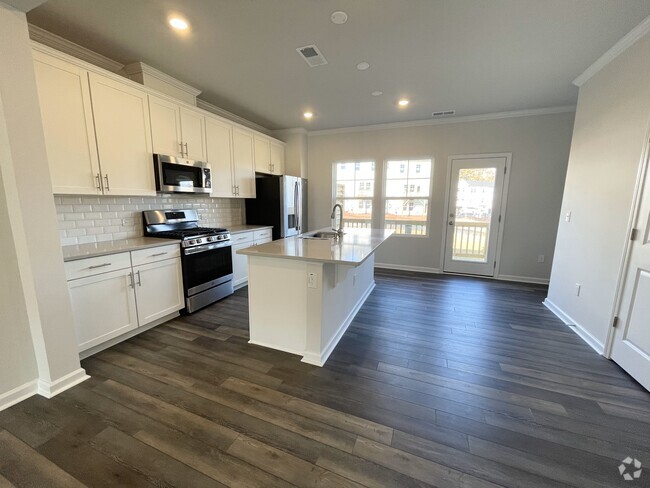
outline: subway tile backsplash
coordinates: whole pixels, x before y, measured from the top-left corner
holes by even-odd
[[[203,197],[168,195],[170,196],[141,197],[81,196],[63,195],[54,195],[57,212],[60,237],[62,246],[138,237],[143,235],[142,211],[164,209],[197,209],[201,226],[216,227],[228,227],[242,223],[242,200]]]

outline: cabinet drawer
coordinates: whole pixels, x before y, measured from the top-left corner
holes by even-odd
[[[131,267],[131,260],[128,252],[71,261],[64,263],[66,275],[68,281]]]
[[[239,233],[231,235],[231,242],[233,246],[244,243],[251,242],[251,246],[254,239],[254,232],[242,232],[244,233]]]
[[[268,228],[270,229],[266,229],[255,231],[254,234],[254,239],[256,242],[267,239],[272,239],[272,229]]]
[[[256,239],[255,241],[255,245],[260,245],[272,242],[272,238],[270,237],[266,237],[268,238]]]
[[[180,256],[180,244],[172,244],[158,247],[143,249],[131,252],[131,257],[133,266],[137,266],[173,258]]]

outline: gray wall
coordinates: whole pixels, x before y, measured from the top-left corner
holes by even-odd
[[[625,245],[628,239],[627,231],[636,179],[644,148],[650,119],[650,35],[646,34],[643,38],[615,59],[580,88],[577,112],[561,214],[571,211],[571,222],[560,219],[555,260],[553,267],[548,299],[587,334],[598,350],[605,346],[613,312],[619,272]],[[576,296],[575,283],[582,284],[581,296]]]
[[[310,134],[308,147],[309,213],[311,229],[329,226],[332,201],[332,163],[337,160],[358,159],[370,159],[378,162],[376,176],[377,188],[381,188],[383,161],[392,158],[407,158],[432,157],[434,161],[433,185],[430,212],[430,228],[428,237],[393,237],[378,250],[376,261],[380,263],[438,270],[441,266],[440,260],[446,186],[448,178],[448,157],[454,155],[509,152],[513,154],[507,212],[505,222],[500,273],[503,277],[520,277],[543,281],[549,279],[573,125],[574,112],[414,127],[328,134]],[[377,190],[374,205],[376,217],[382,210]],[[546,255],[546,263],[537,263],[538,254]]]

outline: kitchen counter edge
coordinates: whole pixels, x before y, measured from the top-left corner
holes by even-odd
[[[62,247],[64,262],[68,262],[78,260],[139,250],[140,249],[152,248],[175,244],[180,244],[180,240],[173,239],[146,237],[139,237],[137,238],[125,239],[84,244],[64,246]]]

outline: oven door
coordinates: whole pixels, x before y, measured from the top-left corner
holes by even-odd
[[[156,188],[158,192],[165,193],[211,193],[211,174],[209,165],[203,162],[187,160],[164,155],[154,155],[154,162],[156,178]]]
[[[189,297],[223,283],[232,280],[233,272],[231,249],[231,244],[228,242],[211,244],[185,249],[182,261],[184,285],[186,296]]]

